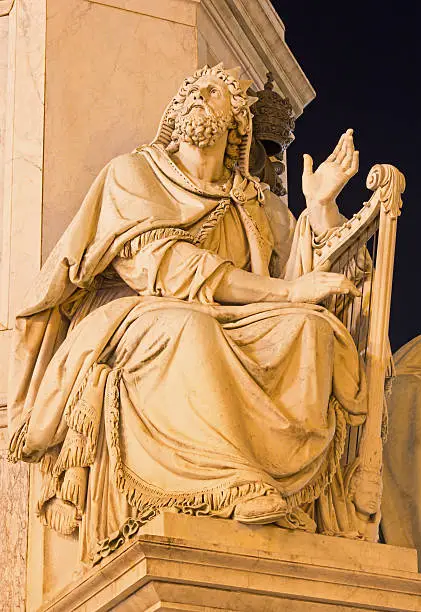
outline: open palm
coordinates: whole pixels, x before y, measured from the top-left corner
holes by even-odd
[[[325,204],[334,201],[350,178],[358,172],[359,155],[358,151],[355,151],[353,140],[353,129],[348,129],[340,138],[336,147],[329,157],[313,172],[313,161],[311,156],[307,154],[304,155],[304,167],[302,179],[302,183],[303,193],[308,204],[314,202]]]

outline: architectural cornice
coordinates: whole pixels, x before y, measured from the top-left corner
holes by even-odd
[[[288,97],[293,107],[295,116],[301,115],[305,106],[316,96],[314,90],[285,41],[285,27],[269,0],[205,0],[201,0],[201,9],[213,23],[214,27],[218,29],[225,42],[231,49],[232,53],[247,69],[248,76],[252,78],[257,88],[261,90],[266,80],[266,71],[271,71],[278,89],[284,97]],[[214,53],[218,52],[213,41]]]

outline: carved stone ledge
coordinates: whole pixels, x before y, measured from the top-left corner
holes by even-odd
[[[14,0],[0,0],[0,17],[5,16],[9,14],[14,4]]]
[[[421,577],[417,572],[417,558],[414,550],[282,530],[274,526],[247,527],[229,520],[191,517],[166,512],[149,523],[129,542],[42,607],[43,612],[115,610],[183,610],[188,611],[235,610],[239,612],[286,609],[290,612],[321,612],[325,610],[355,610],[411,611],[420,610]]]

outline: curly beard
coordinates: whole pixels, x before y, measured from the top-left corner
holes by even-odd
[[[176,143],[182,141],[197,146],[201,148],[213,145],[217,140],[230,126],[232,122],[232,117],[223,113],[216,113],[208,107],[203,106],[205,113],[198,114],[195,107],[191,108],[187,114],[179,113],[175,120],[175,127],[172,136],[172,141]]]

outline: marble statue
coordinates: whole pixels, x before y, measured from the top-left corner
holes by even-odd
[[[239,80],[238,70],[225,70],[221,64],[187,77],[165,111],[154,142],[112,160],[98,175],[76,216],[42,268],[16,320],[10,395],[10,459],[39,463],[44,480],[37,511],[44,524],[66,535],[79,529],[82,562],[93,563],[99,544],[126,526],[139,526],[165,509],[175,512],[230,518],[246,524],[273,523],[281,527],[358,537],[352,509],[346,499],[340,463],[348,424],[363,424],[367,410],[364,372],[353,339],[340,321],[320,304],[332,295],[360,296],[358,288],[342,274],[313,270],[313,249],[327,241],[332,230],[343,222],[335,198],[358,169],[358,152],[354,150],[352,129],[343,134],[333,152],[314,172],[310,155],[304,157],[303,190],[307,205],[297,224],[286,206],[266,186],[250,174],[248,165],[252,122],[247,91],[250,83]]]
[[[384,464],[383,468],[384,492],[382,503],[382,530],[385,541],[389,544],[421,550],[421,336],[417,336],[403,346],[394,354],[395,374],[388,398],[389,428],[388,438],[384,448]]]

